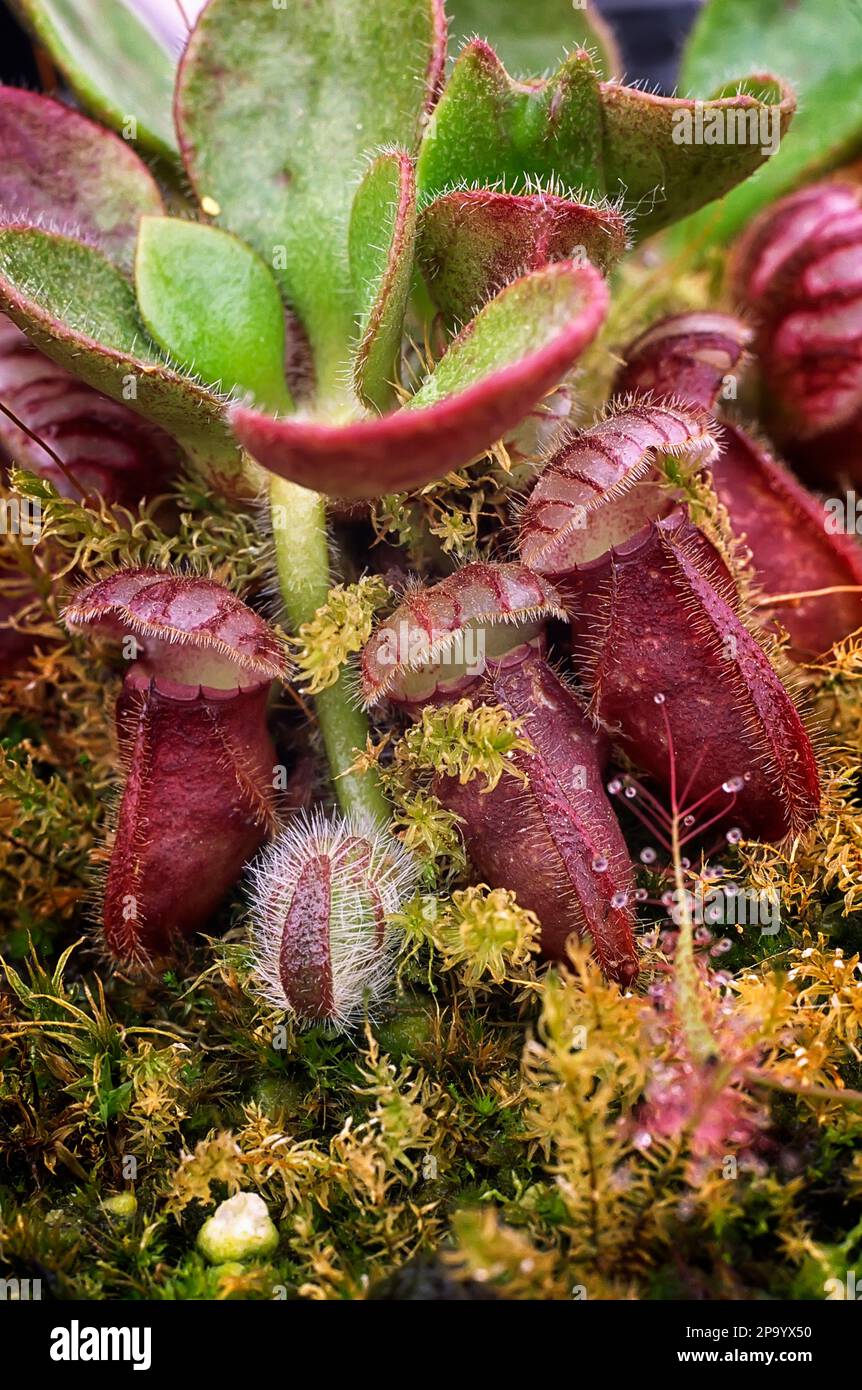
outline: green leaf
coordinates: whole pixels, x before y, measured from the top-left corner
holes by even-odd
[[[508,285],[450,345],[431,377],[404,409],[339,425],[299,415],[277,418],[239,406],[231,409],[231,421],[238,438],[258,462],[279,476],[337,497],[368,498],[421,487],[466,464],[512,430],[560,383],[601,325],[607,309],[608,291],[602,276],[590,265],[558,262]]]
[[[412,278],[417,218],[414,170],[409,155],[390,151],[378,157],[369,168],[357,192],[352,209],[349,236],[350,269],[359,312],[359,341],[354,357],[354,379],[357,393],[366,404],[381,411],[395,403],[396,395],[393,384],[398,378],[404,319]]]
[[[147,150],[173,162],[178,157],[171,109],[176,63],[143,22],[120,0],[15,0],[18,12],[41,46],[45,48],[83,105],[111,127],[124,132],[130,131],[130,122],[135,121],[136,131],[128,136]]]
[[[277,8],[244,0],[211,0],[195,29],[181,67],[177,93],[178,124],[186,167],[198,196],[217,205],[222,222],[255,248],[275,271],[288,301],[306,327],[315,357],[319,398],[331,403],[344,400],[356,311],[348,260],[348,217],[363,154],[385,144],[414,148],[442,65],[440,14],[435,0],[320,0]]]
[[[97,1091],[97,1106],[99,1117],[104,1125],[116,1116],[123,1113],[128,1109],[132,1096],[133,1082],[130,1080],[112,1088],[109,1084],[104,1086],[100,1085]],[[110,1079],[110,1062],[105,1058],[104,1069]]]
[[[284,311],[276,282],[267,267],[253,251],[233,235],[216,228],[167,217],[146,217],[141,221],[135,267],[137,297],[141,316],[152,338],[172,358],[205,383],[227,394],[235,390],[251,392],[259,405],[274,412],[293,409],[284,376],[285,329]]]
[[[417,163],[417,183],[422,204],[433,196],[460,187],[486,187],[501,183],[507,192],[530,192],[528,181],[533,178],[604,192],[601,169],[602,117],[599,80],[587,56],[574,54],[551,80],[525,87],[512,81],[491,47],[477,40],[462,51],[424,135]]]
[[[61,103],[21,89],[0,87],[0,211],[7,220],[11,211],[15,219],[37,224],[40,220],[71,227],[80,238],[100,247],[111,260],[123,269],[131,267],[140,216],[163,211],[162,197],[150,171],[128,144]]]
[[[561,60],[564,52],[579,47],[595,52],[597,70],[607,78],[621,73],[621,59],[611,30],[592,5],[574,5],[571,0],[503,0],[447,0],[450,34],[455,47],[477,35],[490,41],[508,70],[519,75],[538,75],[547,71],[550,65]]]
[[[75,240],[35,227],[0,228],[0,308],[25,331],[36,347],[85,382],[165,428],[190,454],[222,472],[236,472],[239,454],[226,429],[222,402],[211,392],[169,367],[151,344],[140,320],[132,286],[100,252]]]
[[[728,191],[757,168],[765,157],[759,144],[692,144],[678,138],[697,110],[695,101],[658,97],[644,91],[600,80],[585,55],[573,54],[550,80],[526,85],[512,81],[489,45],[477,40],[463,51],[425,133],[416,169],[421,202],[454,188],[498,184],[511,193],[531,192],[531,179],[559,193],[574,188],[597,196],[620,197],[635,215],[634,236],[647,236]],[[793,96],[767,75],[751,80],[751,90],[700,104],[705,113],[747,111],[776,122],[783,133],[793,112]]]
[[[725,240],[741,229],[759,209],[801,183],[814,179],[862,151],[862,7],[857,0],[793,0],[710,0],[695,26],[684,53],[680,81],[683,88],[710,91],[726,83],[733,74],[763,62],[764,58],[794,86],[800,102],[791,137],[756,176],[728,196],[721,205],[680,229],[680,239]]]
[[[584,290],[569,265],[559,263],[523,277],[503,289],[452,342],[432,373],[407,403],[405,409],[416,410],[433,405],[487,380],[543,351],[571,326],[582,308]]]

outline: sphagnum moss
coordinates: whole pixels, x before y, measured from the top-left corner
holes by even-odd
[[[8,459],[0,567],[0,895],[4,917],[0,995],[0,1274],[44,1279],[58,1299],[821,1298],[860,1252],[862,1107],[860,671],[854,538],[819,543],[816,500],[784,475],[746,415],[767,423],[817,481],[858,463],[858,343],[822,333],[830,304],[852,320],[860,283],[858,197],[845,181],[809,188],[764,213],[735,255],[728,289],[721,246],[638,243],[736,185],[755,208],[763,149],[673,139],[695,106],[609,81],[614,45],[596,30],[601,66],[575,48],[547,81],[513,80],[484,39],[467,42],[448,71],[441,0],[339,0],[282,8],[209,0],[178,69],[174,120],[143,67],[130,85],[109,9],[97,58],[64,47],[36,0],[24,11],[71,88],[103,124],[33,93],[0,88],[0,442]],[[782,82],[764,77],[700,108],[713,124],[745,111],[786,133],[795,102]],[[708,456],[724,438],[747,454],[784,539],[807,573],[793,592],[774,584],[786,560],[730,464]],[[741,815],[767,758],[792,814]],[[488,13],[515,68],[532,63],[506,0]],[[799,252],[806,282],[763,283],[805,236],[801,212],[817,233]],[[583,110],[602,109],[603,146],[587,159]],[[272,841],[252,870],[252,910],[236,880],[261,840]],[[769,895],[769,931],[733,906]],[[697,919],[705,887],[724,905],[721,922]],[[837,643],[787,675],[822,630]],[[171,900],[172,855],[183,855],[183,901]],[[111,134],[139,100],[134,138]],[[647,582],[663,595],[639,623]],[[156,155],[168,199],[141,156]],[[847,212],[834,245],[827,212]]]

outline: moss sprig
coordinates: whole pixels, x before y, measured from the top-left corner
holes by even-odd
[[[313,618],[301,626],[291,643],[300,677],[306,692],[313,695],[334,685],[349,658],[360,650],[370,637],[375,616],[390,599],[390,588],[380,576],[368,575],[349,585],[336,584],[331,587],[325,604],[318,608]]]

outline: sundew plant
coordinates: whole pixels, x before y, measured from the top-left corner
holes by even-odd
[[[0,1275],[6,1289],[37,1279],[56,1300],[821,1299],[843,1297],[862,1248],[862,114],[862,13],[854,0],[707,0],[687,43],[674,95],[627,81],[613,34],[591,7],[541,0],[13,0],[38,57],[41,89],[0,86]]]

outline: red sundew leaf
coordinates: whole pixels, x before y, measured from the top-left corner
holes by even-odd
[[[637,975],[638,963],[633,934],[633,873],[627,849],[602,782],[605,742],[586,717],[575,696],[535,652],[516,666],[490,669],[483,691],[484,698],[522,719],[534,752],[516,754],[515,764],[527,780],[506,776],[490,791],[480,776],[463,785],[454,777],[437,777],[433,789],[442,804],[462,818],[461,831],[474,868],[489,885],[513,890],[520,905],[534,911],[542,924],[542,952],[551,959],[566,960],[566,942],[573,933],[591,935],[595,953],[607,975],[627,988]]]
[[[757,609],[762,617],[777,616],[792,638],[791,656],[809,661],[862,625],[862,549],[854,538],[837,532],[823,503],[802,487],[786,468],[739,427],[729,424],[716,429],[719,450],[711,465],[712,479],[735,534],[746,542],[765,598],[773,594],[781,601]],[[621,389],[651,390],[656,398],[670,397],[712,408],[719,396],[726,376],[738,370],[751,335],[746,325],[728,315],[693,313],[666,319],[644,333],[626,353],[626,365],[616,383]]]
[[[565,587],[579,669],[591,697],[591,709],[635,762],[667,788],[670,784],[670,755],[659,700],[669,720],[678,780],[688,805],[709,796],[708,809],[718,815],[727,799],[726,823],[757,839],[776,840],[805,829],[817,816],[820,799],[819,775],[811,741],[797,709],[766,654],[741,619],[729,574],[708,540],[678,512],[573,575]],[[739,777],[747,779],[731,804],[721,787]]]
[[[627,243],[626,220],[610,205],[579,203],[541,192],[519,196],[486,190],[464,190],[444,194],[427,205],[421,214],[418,245],[419,261],[433,299],[450,321],[464,323],[503,287],[527,271],[580,254],[606,273],[625,251]]]
[[[756,1141],[770,1126],[769,1109],[745,1090],[746,1072],[754,1069],[762,1056],[762,1050],[748,1038],[749,1048],[743,1051],[744,1034],[740,1037],[738,1023],[720,1015],[716,1022],[720,1031],[715,1051],[722,1057],[723,1084],[716,1086],[715,1067],[711,1061],[693,1063],[682,1039],[678,1039],[675,1059],[654,1070],[647,1081],[643,1101],[630,1121],[633,1136],[638,1133],[670,1140],[684,1140],[694,1158],[693,1177],[698,1161],[716,1165],[730,1150],[739,1155],[756,1153]],[[659,1025],[667,1028],[668,1016],[665,1004]]]
[[[64,497],[95,493],[107,501],[133,506],[142,496],[157,494],[180,466],[181,453],[170,436],[111,399],[85,385],[37,350],[12,322],[0,314],[0,401],[47,447],[43,447],[0,410],[0,446],[12,462],[49,480]]]
[[[342,425],[300,417],[278,419],[237,406],[230,414],[236,437],[264,467],[299,484],[333,496],[366,498],[420,487],[467,463],[512,429],[558,384],[599,329],[606,311],[608,292],[600,274],[591,267],[560,263],[519,279],[501,292],[451,344],[435,370],[405,408],[378,419],[363,419]]]
[[[785,198],[760,215],[738,246],[733,260],[732,286],[756,322],[755,346],[762,378],[765,413],[776,436],[789,450],[810,444],[809,453],[817,457],[813,441],[832,432],[857,428],[862,414],[862,189],[852,183],[821,183]],[[824,474],[846,473],[862,477],[862,459],[858,442],[850,460],[836,456],[824,441],[821,453]]]
[[[142,215],[163,213],[163,200],[151,173],[130,144],[59,102],[19,89],[0,87],[0,219],[5,222],[36,223],[40,221],[100,248],[119,268],[128,269],[132,265],[138,223]]]
[[[708,461],[715,451],[712,418],[698,407],[658,404],[648,401],[625,404],[592,427],[576,434],[555,453],[540,475],[521,514],[518,549],[525,563],[542,574],[559,575],[597,558],[672,505],[661,489],[647,483],[657,455],[684,456]]]
[[[105,944],[113,958],[131,966],[145,965],[170,948],[173,939],[203,928],[275,821],[273,773],[276,757],[265,723],[270,680],[284,671],[277,640],[262,619],[222,586],[208,579],[142,569],[118,571],[81,589],[63,614],[67,627],[121,640],[131,664],[117,706],[117,728],[126,773],[105,887],[103,918]]]
[[[482,671],[469,672],[470,656],[499,657],[533,639],[549,616],[564,617],[561,599],[552,586],[525,566],[516,564],[494,564],[478,561],[466,565],[430,588],[413,588],[392,615],[381,623],[362,651],[360,668],[362,697],[369,706],[385,698],[406,703],[425,703],[443,687],[449,695],[476,682]],[[456,646],[469,630],[481,637],[481,647],[471,642],[471,653],[461,652],[459,661],[453,661]]]
[[[154,569],[121,570],[81,588],[64,611],[64,620],[71,629],[83,629],[118,640],[131,633],[143,651],[141,664],[157,683],[229,689],[277,679],[285,674],[285,657],[278,641],[267,623],[219,583],[202,577],[161,572]]]

